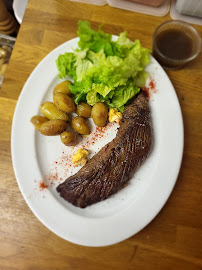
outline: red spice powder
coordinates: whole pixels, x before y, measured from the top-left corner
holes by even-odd
[[[73,153],[69,154],[65,154],[63,151],[63,154],[59,160],[54,162],[51,167],[50,172],[47,176],[46,174],[46,179],[50,184],[51,187],[57,184],[63,180],[64,180],[60,175],[60,170],[62,169],[66,175],[69,171],[71,174],[71,171],[73,168],[74,167],[72,161],[72,157]]]
[[[93,132],[91,137],[89,139],[88,138],[86,142],[82,144],[82,148],[89,148],[90,146],[95,144],[95,142],[96,142],[100,139],[104,137],[104,135],[107,131],[112,125],[112,123],[109,123],[103,127],[96,127],[95,131]]]
[[[148,98],[150,98],[150,89],[148,87],[145,87],[141,89],[143,90],[147,97]]]
[[[39,184],[40,190],[44,190],[44,189],[48,188],[48,184],[47,186],[44,181],[41,181]]]
[[[141,89],[145,92],[145,93],[148,98],[150,98],[152,93],[156,93],[157,91],[156,87],[156,83],[154,79],[152,78],[151,78],[149,83],[147,84],[149,85]]]

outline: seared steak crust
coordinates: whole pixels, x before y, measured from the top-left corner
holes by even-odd
[[[147,99],[143,92],[141,92],[130,105],[125,108],[121,124],[116,137],[109,143],[105,146],[95,155],[74,175],[70,177],[57,187],[57,190],[63,198],[74,205],[82,208],[100,201],[104,200],[121,189],[132,176],[138,168],[147,157],[150,152],[152,145],[153,137],[151,125],[150,112]]]

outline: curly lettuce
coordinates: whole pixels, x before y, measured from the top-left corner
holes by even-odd
[[[123,111],[125,105],[140,91],[140,87],[144,87],[148,74],[145,70],[145,68],[150,61],[149,50],[141,46],[140,41],[131,42],[127,37],[127,32],[120,33],[120,34],[116,42],[112,40],[112,35],[103,32],[100,25],[98,31],[94,31],[91,27],[89,22],[85,21],[78,21],[78,34],[80,39],[78,43],[78,48],[72,53],[66,53],[59,56],[56,62],[59,72],[59,76],[62,78],[69,76],[73,78],[74,82],[70,87],[71,92],[74,94],[74,99],[77,104],[83,100],[92,106],[98,102],[103,102],[110,107]]]

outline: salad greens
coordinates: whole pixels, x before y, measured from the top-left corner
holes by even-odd
[[[126,103],[140,91],[140,87],[144,87],[148,74],[145,70],[146,65],[150,62],[149,54],[150,50],[142,47],[139,40],[135,40],[133,44],[127,37],[127,32],[120,33],[117,41],[112,41],[112,35],[103,32],[100,26],[97,32],[92,29],[88,21],[78,21],[78,34],[80,38],[78,44],[79,48],[72,53],[66,53],[59,56],[56,62],[59,72],[59,77],[63,79],[67,75],[74,79],[74,83],[70,85],[70,89],[74,96],[75,103],[77,104],[82,101],[85,101],[92,106],[98,102],[103,102],[110,107],[115,108],[122,112]]]

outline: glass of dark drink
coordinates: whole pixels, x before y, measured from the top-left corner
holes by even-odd
[[[197,57],[200,52],[201,48],[201,38],[199,34],[194,27],[183,21],[174,20],[172,21],[168,21],[160,25],[155,31],[153,37],[153,55],[156,60],[166,69],[174,70],[182,68],[185,64],[191,61]]]

